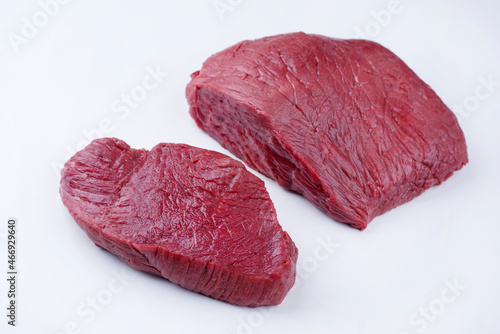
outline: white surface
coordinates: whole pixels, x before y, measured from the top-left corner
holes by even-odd
[[[0,181],[1,233],[5,233],[8,216],[18,218],[19,248],[18,327],[6,326],[6,239],[0,239],[0,333],[70,333],[73,325],[79,333],[480,333],[500,333],[500,223],[498,216],[500,179],[499,122],[500,82],[498,1],[422,1],[401,0],[396,14],[379,25],[372,13],[388,8],[391,1],[218,1],[233,8],[219,17],[211,1],[74,1],[62,6],[57,14],[16,52],[8,40],[9,33],[21,33],[24,17],[30,18],[41,9],[36,1],[0,1]],[[288,231],[299,249],[299,284],[278,307],[254,309],[233,306],[185,290],[167,281],[130,269],[110,254],[96,248],[74,222],[59,199],[58,188],[59,178],[52,167],[63,162],[84,138],[83,131],[98,128],[101,121],[109,117],[113,129],[104,134],[121,138],[135,148],[150,148],[160,142],[180,142],[228,153],[194,125],[183,93],[190,76],[208,56],[239,41],[287,32],[302,31],[349,39],[367,27],[370,38],[390,48],[424,79],[456,113],[463,102],[474,110],[460,121],[466,136],[471,163],[440,186],[374,220],[363,233],[329,219],[301,196],[284,191],[273,180],[265,179],[283,228]],[[136,87],[153,67],[170,73],[124,120],[111,110],[113,102]],[[318,239],[337,243],[330,256],[317,252]],[[88,302],[97,296],[106,303],[93,319]],[[124,270],[133,277],[122,286],[113,280],[114,272]],[[489,75],[498,84],[490,90],[478,87]],[[447,290],[447,282],[468,286],[455,294]],[[419,314],[430,307],[429,321]]]

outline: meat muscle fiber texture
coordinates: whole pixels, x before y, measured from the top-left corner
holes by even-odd
[[[288,235],[278,224],[274,207],[262,181],[245,169],[243,164],[223,154],[181,144],[159,144],[150,151],[132,149],[122,140],[107,138],[96,140],[69,160],[62,171],[60,194],[71,215],[96,245],[109,251],[134,268],[163,277],[187,289],[233,304],[253,307],[279,304],[294,284],[297,249]]]
[[[253,168],[274,179],[283,187],[300,193],[331,217],[361,230],[375,217],[414,198],[430,187],[441,183],[468,162],[464,136],[454,115],[430,87],[426,84],[401,60],[389,50],[374,42],[363,40],[343,40],[302,33],[292,33],[248,41],[243,41],[208,58],[200,71],[194,72],[186,90],[191,115],[199,126],[222,145]]]

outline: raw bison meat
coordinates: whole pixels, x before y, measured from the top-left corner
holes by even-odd
[[[374,42],[363,40],[343,40],[302,33],[294,33],[241,42],[208,58],[200,71],[194,73],[186,91],[191,115],[199,126],[222,145],[253,168],[274,179],[283,187],[300,193],[331,217],[361,230],[376,216],[414,198],[430,187],[441,183],[468,162],[464,136],[454,115],[430,87],[426,84],[401,60],[389,50]]]
[[[244,165],[223,154],[181,144],[159,144],[150,151],[131,149],[124,141],[106,138],[96,140],[69,160],[62,171],[60,194],[70,213],[95,244],[109,251],[134,268],[163,277],[187,289],[233,304],[253,307],[279,304],[294,284],[297,249],[288,235],[278,224],[274,207],[262,181],[245,169]]]

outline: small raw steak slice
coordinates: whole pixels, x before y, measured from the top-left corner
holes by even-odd
[[[96,140],[69,160],[62,171],[60,194],[70,213],[95,244],[113,253],[134,268],[163,277],[187,289],[233,304],[253,307],[279,304],[294,284],[297,249],[287,233],[283,231],[277,220],[275,209],[262,180],[246,170],[243,164],[223,154],[181,144],[159,144],[150,151],[131,149],[124,141],[106,138]]]
[[[430,87],[426,84],[398,57],[377,43],[363,40],[343,40],[301,33],[293,33],[239,43],[208,58],[200,71],[194,73],[186,91],[191,115],[199,126],[222,145],[253,168],[274,179],[283,187],[300,193],[331,217],[361,230],[375,217],[414,198],[430,187],[441,183],[468,162],[464,136],[454,115]]]

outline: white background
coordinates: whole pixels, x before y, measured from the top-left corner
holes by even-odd
[[[0,1],[0,268],[0,333],[397,333],[500,333],[500,231],[499,122],[500,84],[499,1],[461,1],[401,0],[395,11],[388,1],[228,1],[70,1],[44,23],[38,1]],[[112,255],[94,246],[72,219],[59,199],[57,166],[63,164],[74,149],[85,144],[86,134],[120,137],[133,147],[150,149],[159,142],[179,142],[228,153],[194,125],[183,93],[191,73],[199,69],[207,57],[241,40],[298,31],[351,39],[361,32],[397,53],[457,113],[463,110],[460,122],[467,140],[470,163],[443,184],[426,191],[422,196],[375,219],[363,233],[331,220],[303,198],[280,188],[273,180],[263,178],[276,207],[280,223],[300,249],[298,283],[280,306],[255,309],[234,306],[187,291],[165,280],[130,269]],[[6,325],[6,224],[10,216],[18,218],[18,316],[16,329]],[[169,73],[127,116],[113,111],[123,95],[138,89],[149,68]],[[32,22],[34,15],[41,27],[17,46],[8,40],[22,35],[25,17]],[[329,255],[316,256],[322,242],[338,244]],[[128,279],[120,286],[113,276],[124,269]],[[92,298],[98,299],[97,311],[92,311]],[[451,283],[460,285],[457,291],[448,290]],[[108,123],[99,131],[100,122]]]

